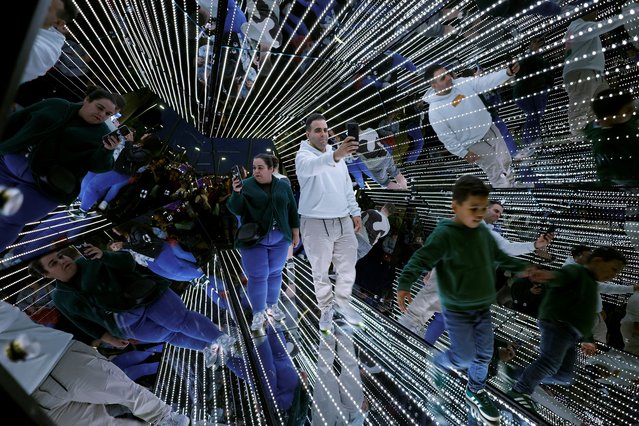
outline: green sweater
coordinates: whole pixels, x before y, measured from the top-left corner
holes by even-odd
[[[49,169],[55,165],[63,167],[75,176],[77,183],[75,192],[58,201],[69,202],[76,198],[79,193],[80,181],[90,171],[98,173],[111,170],[113,166],[113,153],[103,147],[102,137],[110,132],[106,124],[88,124],[77,114],[82,105],[55,98],[50,98],[13,113],[9,118],[0,146],[0,154],[30,152],[32,173],[36,176],[46,176]]]
[[[639,118],[633,117],[626,123],[602,129],[596,122],[589,123],[585,129],[585,134],[593,145],[593,153],[598,177],[601,183],[605,185],[613,184],[639,186]]]
[[[540,306],[538,318],[545,320],[563,321],[575,327],[582,335],[584,340],[590,340],[597,315],[598,284],[593,274],[584,266],[577,264],[570,264],[557,271],[554,279],[546,284],[547,290]]]
[[[87,334],[95,338],[100,338],[106,330],[115,337],[126,338],[116,324],[112,313],[127,311],[147,304],[159,297],[169,287],[169,281],[154,277],[155,285],[149,288],[143,286],[144,277],[135,271],[136,264],[129,252],[104,252],[101,260],[89,260],[82,258],[76,260],[78,271],[71,282],[56,281],[56,288],[51,297],[59,311]],[[145,292],[144,301],[136,300],[140,295],[137,290]]]
[[[422,273],[435,269],[437,273],[439,299],[445,308],[454,311],[464,311],[488,309],[496,299],[496,265],[508,270],[517,271],[525,269],[527,263],[511,257],[499,249],[491,232],[483,223],[477,228],[470,228],[446,218],[440,222],[421,248],[415,252],[402,271],[398,279],[398,290],[410,290],[411,286]]]
[[[253,222],[258,223],[263,237],[272,229],[274,219],[287,241],[292,241],[292,228],[299,228],[300,222],[295,199],[291,187],[280,179],[273,177],[271,184],[271,197],[264,191],[253,177],[243,180],[243,187],[240,193],[233,191],[227,202],[227,207],[232,213],[241,217],[241,223],[248,223]],[[236,241],[235,248],[245,248],[246,246]]]

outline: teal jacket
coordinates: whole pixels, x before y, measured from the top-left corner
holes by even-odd
[[[583,340],[592,341],[592,330],[596,322],[599,286],[594,275],[584,266],[577,264],[570,264],[557,271],[553,280],[544,285],[548,288],[540,305],[538,319],[566,322],[574,327],[582,334]]]
[[[274,219],[288,241],[292,241],[292,228],[299,228],[300,222],[295,199],[291,187],[280,179],[273,177],[271,184],[271,197],[263,190],[254,178],[254,176],[243,180],[243,189],[238,193],[234,191],[227,201],[227,207],[232,213],[241,217],[241,223],[248,223],[253,222],[258,223],[264,237],[271,229]],[[235,248],[246,248],[242,244],[236,241]]]
[[[54,165],[64,167],[76,177],[76,191],[63,199],[59,199],[60,202],[72,202],[79,193],[81,179],[90,171],[98,173],[111,170],[113,166],[113,153],[103,147],[102,138],[110,132],[106,124],[88,124],[77,114],[82,105],[51,97],[11,114],[0,143],[0,154],[29,152],[31,169],[34,176],[46,176],[49,169]]]
[[[427,239],[422,247],[415,252],[402,271],[398,279],[398,290],[409,290],[422,273],[435,269],[437,273],[439,299],[445,308],[454,311],[487,310],[496,299],[496,267],[500,266],[506,270],[519,271],[526,268],[527,263],[511,257],[500,249],[487,226],[482,222],[478,228],[469,228],[445,218],[437,226]]]
[[[144,276],[135,271],[136,264],[129,252],[104,252],[102,258],[98,260],[89,260],[82,258],[76,260],[78,271],[71,282],[56,281],[56,289],[51,296],[58,310],[79,328],[92,337],[99,338],[107,331],[112,335],[119,338],[125,338],[115,321],[113,316],[113,312],[124,312],[147,304],[159,297],[169,286],[169,281],[153,276],[154,285],[149,288],[142,286],[150,283]]]

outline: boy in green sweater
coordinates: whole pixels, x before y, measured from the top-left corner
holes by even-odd
[[[540,352],[539,357],[525,369],[509,394],[512,399],[531,411],[536,411],[536,407],[530,396],[539,383],[571,385],[576,357],[576,346],[579,340],[585,341],[581,345],[583,351],[588,355],[595,355],[597,346],[592,342],[592,330],[595,324],[599,286],[598,282],[610,281],[618,275],[626,264],[626,260],[622,253],[612,247],[599,247],[593,251],[585,265],[570,264],[557,271],[553,280],[546,284],[548,289],[539,309],[538,324],[541,333]]]
[[[527,268],[527,264],[511,257],[500,250],[491,232],[482,221],[487,210],[489,189],[475,176],[466,175],[459,178],[453,188],[452,210],[455,214],[454,218],[441,220],[422,247],[415,252],[399,276],[397,300],[402,312],[406,309],[405,302],[410,300],[410,287],[423,272],[436,269],[438,278],[438,292],[450,341],[450,350],[438,354],[434,361],[443,370],[468,370],[468,383],[465,394],[468,400],[475,405],[485,418],[492,421],[499,420],[499,412],[490,399],[484,388],[493,352],[494,340],[490,307],[496,299],[496,265],[506,270],[521,271]],[[547,272],[537,271],[535,279],[549,278]]]

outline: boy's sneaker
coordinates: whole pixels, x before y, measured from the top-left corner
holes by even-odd
[[[272,317],[275,321],[283,321],[286,317],[286,316],[283,311],[279,308],[278,304],[277,303],[268,307],[268,311]]]
[[[530,395],[525,394],[517,392],[513,388],[507,392],[508,397],[514,402],[518,404],[521,407],[532,413],[536,414],[538,413],[536,404],[533,400]]]
[[[160,420],[157,424],[159,426],[188,426],[190,423],[190,419],[186,415],[175,412],[170,412],[169,414]]]
[[[331,334],[333,326],[332,321],[333,323],[334,310],[332,305],[321,311],[319,322],[319,327],[320,331],[327,334]]]
[[[495,421],[499,420],[500,416],[499,410],[498,410],[490,399],[487,392],[483,388],[476,393],[471,392],[467,387],[465,393],[466,398],[476,407],[484,418],[491,421]]]
[[[362,318],[360,314],[355,311],[350,305],[345,305],[341,306],[336,304],[336,312],[343,316],[346,321],[350,324],[360,327],[364,327],[364,323]]]
[[[252,332],[256,332],[260,334],[265,334],[265,327],[264,329],[265,324],[268,319],[266,311],[262,310],[254,314],[252,319],[251,330]]]

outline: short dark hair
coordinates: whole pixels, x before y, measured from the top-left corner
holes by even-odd
[[[593,250],[590,247],[582,244],[580,244],[575,246],[571,249],[571,254],[573,258],[579,256],[585,252]]]
[[[273,160],[274,156],[273,155],[264,153],[261,153],[254,156],[254,160],[259,159],[263,160],[268,168],[274,168],[274,164]]]
[[[59,11],[57,18],[65,21],[65,24],[69,24],[72,21],[78,16],[79,12],[78,8],[74,4],[72,0],[63,0],[64,5],[63,9]]]
[[[427,83],[432,83],[432,81],[434,77],[435,72],[440,69],[445,69],[444,65],[437,63],[435,63],[426,68],[424,72],[424,78]]]
[[[497,200],[489,200],[488,205],[489,207],[496,204],[504,208],[504,207],[503,203]]]
[[[44,278],[47,273],[47,272],[42,263],[40,258],[39,258],[30,262],[28,268],[28,272],[32,277],[39,278]]]
[[[454,201],[460,204],[467,200],[469,196],[488,196],[490,192],[487,186],[477,177],[470,175],[462,175],[454,184],[452,197]]]
[[[396,206],[392,203],[388,202],[389,203],[386,203],[381,207],[387,210],[389,216],[395,214],[397,210]]]
[[[318,120],[325,120],[326,122],[326,118],[320,113],[316,112],[309,115],[305,122],[305,125],[306,131],[310,131],[312,122]]]
[[[121,103],[125,99],[120,96],[107,91],[107,90],[97,86],[87,86],[85,97],[90,101],[94,101],[100,99],[106,99],[111,101],[117,108],[121,110],[125,105]]]
[[[620,92],[617,90],[611,89],[607,89],[598,93],[592,103],[592,109],[598,119],[602,120],[606,117],[618,114],[621,109],[628,103],[634,102],[633,96],[627,92]]]
[[[592,261],[595,258],[601,258],[604,262],[615,261],[615,260],[620,261],[625,265],[627,262],[626,257],[620,251],[615,248],[608,246],[601,246],[593,250],[592,254],[588,257],[588,262]]]

